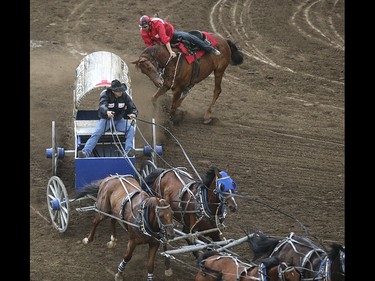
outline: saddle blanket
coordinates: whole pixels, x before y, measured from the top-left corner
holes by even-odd
[[[178,47],[185,55],[185,57],[186,61],[190,64],[194,62],[195,58],[194,55],[190,54],[186,48],[185,47],[183,43],[179,43]],[[216,41],[210,34],[206,32],[202,32],[210,42],[212,42],[211,46],[216,46],[217,42]],[[205,51],[203,50],[199,50],[196,54],[196,58],[197,60],[205,54]]]

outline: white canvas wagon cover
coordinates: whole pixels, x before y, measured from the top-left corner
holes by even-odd
[[[110,86],[112,80],[116,79],[126,84],[129,90],[129,94],[131,95],[130,77],[128,73],[128,66],[118,55],[105,51],[99,51],[91,53],[83,58],[76,69],[76,78],[73,93],[73,100],[74,104],[73,115],[75,117],[77,113],[80,103],[85,96],[94,91],[103,90]]]

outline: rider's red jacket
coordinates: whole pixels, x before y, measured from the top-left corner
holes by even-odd
[[[162,19],[158,18],[151,18],[151,20],[149,23],[150,27],[151,27],[149,31],[142,28],[141,27],[140,33],[141,31],[141,36],[146,46],[148,47],[153,45],[162,43],[164,45],[170,42],[173,36],[174,30],[174,26]]]

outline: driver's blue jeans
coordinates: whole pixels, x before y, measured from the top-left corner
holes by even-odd
[[[86,143],[82,151],[86,152],[87,158],[91,154],[97,143],[100,137],[109,129],[112,122],[113,122],[115,127],[116,131],[120,132],[124,132],[126,134],[125,147],[125,152],[127,153],[133,149],[133,144],[135,129],[134,125],[131,125],[133,120],[127,119],[122,118],[118,120],[112,120],[101,118],[97,124],[95,129],[93,133]]]

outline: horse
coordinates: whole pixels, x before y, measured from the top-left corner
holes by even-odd
[[[199,256],[197,261],[199,269],[195,276],[195,281],[243,281],[247,280],[274,281],[301,281],[301,276],[299,272],[296,268],[288,266],[286,263],[280,263],[279,257],[274,257],[262,260],[259,264],[251,263],[246,263],[242,261],[236,256],[216,251],[208,251]]]
[[[249,235],[248,241],[250,245],[250,249],[254,254],[253,261],[254,261],[263,256],[271,257],[275,256],[279,257],[281,261],[300,269],[302,280],[345,281],[345,247],[336,243],[332,243],[329,251],[327,252],[315,245],[309,238],[295,235],[292,231],[286,238],[271,237],[265,235],[261,232],[256,232]]]
[[[215,166],[209,166],[203,179],[201,180],[194,179],[188,172],[181,168],[172,168],[168,169],[158,168],[152,171],[144,180],[141,185],[142,189],[147,190],[151,194],[159,198],[163,198],[170,204],[173,211],[175,220],[182,225],[182,231],[186,234],[218,227],[218,230],[210,232],[205,235],[215,241],[221,241],[219,229],[223,227],[223,222],[227,214],[227,208],[231,212],[236,212],[237,206],[234,196],[237,192],[237,187],[235,181],[224,171]],[[210,242],[206,238],[205,241]]]
[[[212,165],[208,168],[204,177],[202,180],[195,179],[182,168],[172,168],[168,169],[158,168],[154,170],[144,178],[141,187],[156,197],[163,198],[170,204],[174,214],[174,218],[182,227],[182,231],[186,234],[205,230],[209,231],[205,236],[199,235],[197,237],[206,243],[213,241],[221,241],[221,230],[224,226],[223,222],[227,214],[227,208],[231,212],[236,212],[237,208],[237,204],[233,196],[237,193],[236,183],[225,171],[221,171],[218,167]],[[172,271],[168,257],[165,261],[165,275],[172,276]],[[191,245],[195,243],[190,239],[186,239],[187,243]],[[193,250],[193,255],[197,258],[199,253]],[[166,244],[164,248],[166,251]]]
[[[183,42],[172,45],[172,49],[179,55],[175,58],[171,58],[165,45],[155,45],[148,47],[142,52],[137,60],[130,63],[135,64],[137,70],[140,69],[143,74],[147,75],[158,89],[153,95],[152,99],[152,103],[155,109],[157,105],[157,99],[171,89],[173,95],[170,111],[170,116],[172,121],[176,121],[176,111],[192,88],[196,84],[200,82],[209,76],[213,71],[215,79],[215,83],[212,100],[204,114],[204,124],[209,124],[212,120],[212,109],[222,90],[221,85],[224,73],[228,65],[239,65],[243,63],[243,53],[235,42],[224,38],[217,34],[197,31],[190,31],[202,39],[207,40],[220,51],[221,55],[215,56],[204,51],[195,49],[189,52],[186,49],[190,42]]]
[[[87,244],[93,241],[95,232],[99,223],[106,218],[111,217],[111,227],[112,235],[106,247],[113,248],[117,242],[115,223],[118,221],[124,224],[124,228],[128,231],[128,242],[123,259],[118,266],[118,271],[115,276],[115,281],[119,281],[123,280],[125,267],[130,260],[137,245],[148,244],[148,255],[147,268],[148,276],[147,281],[153,281],[154,264],[156,253],[161,243],[166,243],[175,236],[173,224],[173,212],[170,205],[166,200],[154,197],[150,197],[146,192],[142,190],[138,182],[134,179],[132,175],[113,175],[92,183],[85,186],[76,194],[75,199],[88,195],[97,196],[96,206],[98,212],[95,216],[92,222],[93,225],[88,236],[82,240],[83,244]]]

